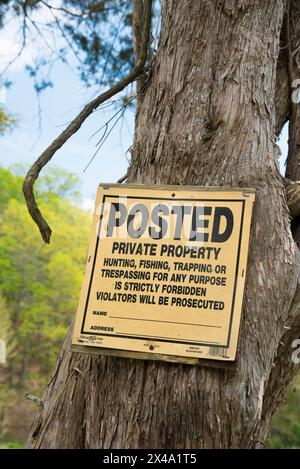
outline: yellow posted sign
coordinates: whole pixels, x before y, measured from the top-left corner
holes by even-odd
[[[123,184],[103,185],[98,190],[88,257],[76,319],[73,340],[73,350],[88,351],[105,354],[196,363],[202,358],[226,361],[235,361],[243,298],[254,191],[249,189],[230,189],[175,186],[138,186]]]

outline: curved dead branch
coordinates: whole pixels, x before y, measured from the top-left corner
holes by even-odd
[[[37,225],[44,241],[49,244],[52,231],[50,227],[40,211],[35,198],[33,190],[34,183],[43,168],[52,158],[59,148],[60,149],[72,135],[76,133],[84,122],[100,105],[120,92],[139,77],[143,73],[147,57],[149,45],[151,24],[151,18],[152,0],[144,0],[143,11],[141,43],[139,49],[139,56],[132,71],[124,78],[111,88],[98,96],[86,105],[67,127],[48,147],[39,157],[31,167],[26,176],[23,183],[23,191],[28,209],[31,216]]]

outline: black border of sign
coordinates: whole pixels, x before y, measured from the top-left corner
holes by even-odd
[[[240,256],[242,234],[242,230],[244,222],[245,200],[243,199],[209,199],[179,198],[143,197],[137,196],[117,195],[103,194],[101,205],[102,203],[101,212],[99,218],[100,220],[95,248],[93,263],[89,283],[83,318],[80,334],[85,335],[92,335],[131,339],[142,340],[152,340],[155,342],[176,343],[190,345],[195,345],[208,347],[213,346],[217,346],[221,348],[226,348],[229,346],[232,327],[236,291]],[[159,200],[164,200],[198,202],[202,201],[209,202],[238,202],[242,203],[242,208],[240,228],[238,250],[237,255],[235,277],[230,319],[228,332],[227,343],[224,345],[213,343],[207,343],[192,341],[183,341],[185,340],[177,341],[172,339],[162,338],[158,338],[143,336],[128,336],[120,334],[113,334],[94,332],[90,332],[84,331],[86,317],[90,295],[91,288],[99,245],[103,211],[106,198],[115,198]]]

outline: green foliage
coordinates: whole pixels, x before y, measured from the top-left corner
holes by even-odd
[[[43,244],[38,230],[29,215],[23,197],[21,188],[25,169],[21,164],[8,169],[0,168],[0,338],[5,340],[7,345],[7,363],[0,367],[0,448],[21,448],[20,440],[26,433],[36,408],[23,398],[24,388],[37,395],[41,395],[58,354],[77,306],[86,257],[91,217],[79,207],[78,178],[73,175],[56,168],[50,170],[38,180],[37,194],[41,208],[54,229],[51,246]]]
[[[131,32],[131,1],[127,0],[105,0],[101,1],[97,4],[93,1],[78,2],[73,0],[65,0],[64,3],[67,7],[69,11],[77,11],[78,16],[70,15],[65,15],[63,21],[63,26],[65,33],[70,39],[80,60],[80,64],[78,68],[81,78],[86,84],[90,85],[95,83],[104,85],[114,82],[122,76],[130,71],[134,61],[133,48],[133,44]]]
[[[289,387],[285,402],[281,409],[276,413],[273,419],[270,446],[272,448],[300,448],[300,375],[298,375],[294,383],[292,383]]]
[[[8,112],[4,107],[3,105],[0,105],[0,135],[2,135],[8,131],[11,131],[15,126],[17,122],[15,117]]]
[[[49,247],[42,242],[38,231],[28,213],[20,191],[21,177],[13,175],[12,171],[0,168],[0,286],[8,306],[10,325],[16,344],[17,352],[10,362],[8,373],[12,373],[12,380],[15,385],[24,385],[30,377],[31,370],[43,370],[43,376],[35,372],[34,376],[42,382],[53,365],[77,306],[84,266],[89,232],[90,216],[80,208],[69,201],[70,197],[78,199],[78,191],[75,176],[56,170],[41,179],[38,190],[39,200],[42,210],[54,229],[52,242]]]
[[[58,196],[59,198],[69,199],[73,201],[79,201],[80,197],[80,192],[78,189],[80,181],[78,176],[71,173],[67,173],[63,170],[57,167],[52,167],[47,169],[47,171],[45,175],[37,180],[35,189],[37,196],[43,199],[48,202],[52,199]]]
[[[22,189],[21,191],[22,181],[22,176],[15,176],[9,169],[5,169],[0,166],[0,182],[1,180],[0,187],[0,218],[4,209],[7,205],[10,199],[14,199],[20,202],[23,200]]]
[[[4,442],[0,443],[0,449],[22,449],[24,445],[19,441],[6,441],[8,442]]]
[[[4,438],[9,428],[10,424],[10,415],[14,408],[16,401],[16,394],[15,390],[6,383],[0,382],[0,439]],[[4,365],[0,365],[2,367]],[[3,376],[2,379],[3,382]],[[1,449],[1,444],[0,447]]]

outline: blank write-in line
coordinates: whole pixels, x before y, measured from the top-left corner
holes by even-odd
[[[223,326],[213,325],[198,324],[190,323],[185,323],[181,322],[157,320],[149,319],[137,318],[127,317],[109,316],[109,318],[132,320],[141,321],[157,322],[162,323],[177,324],[184,325],[188,325],[204,327],[215,328],[220,328]]]

